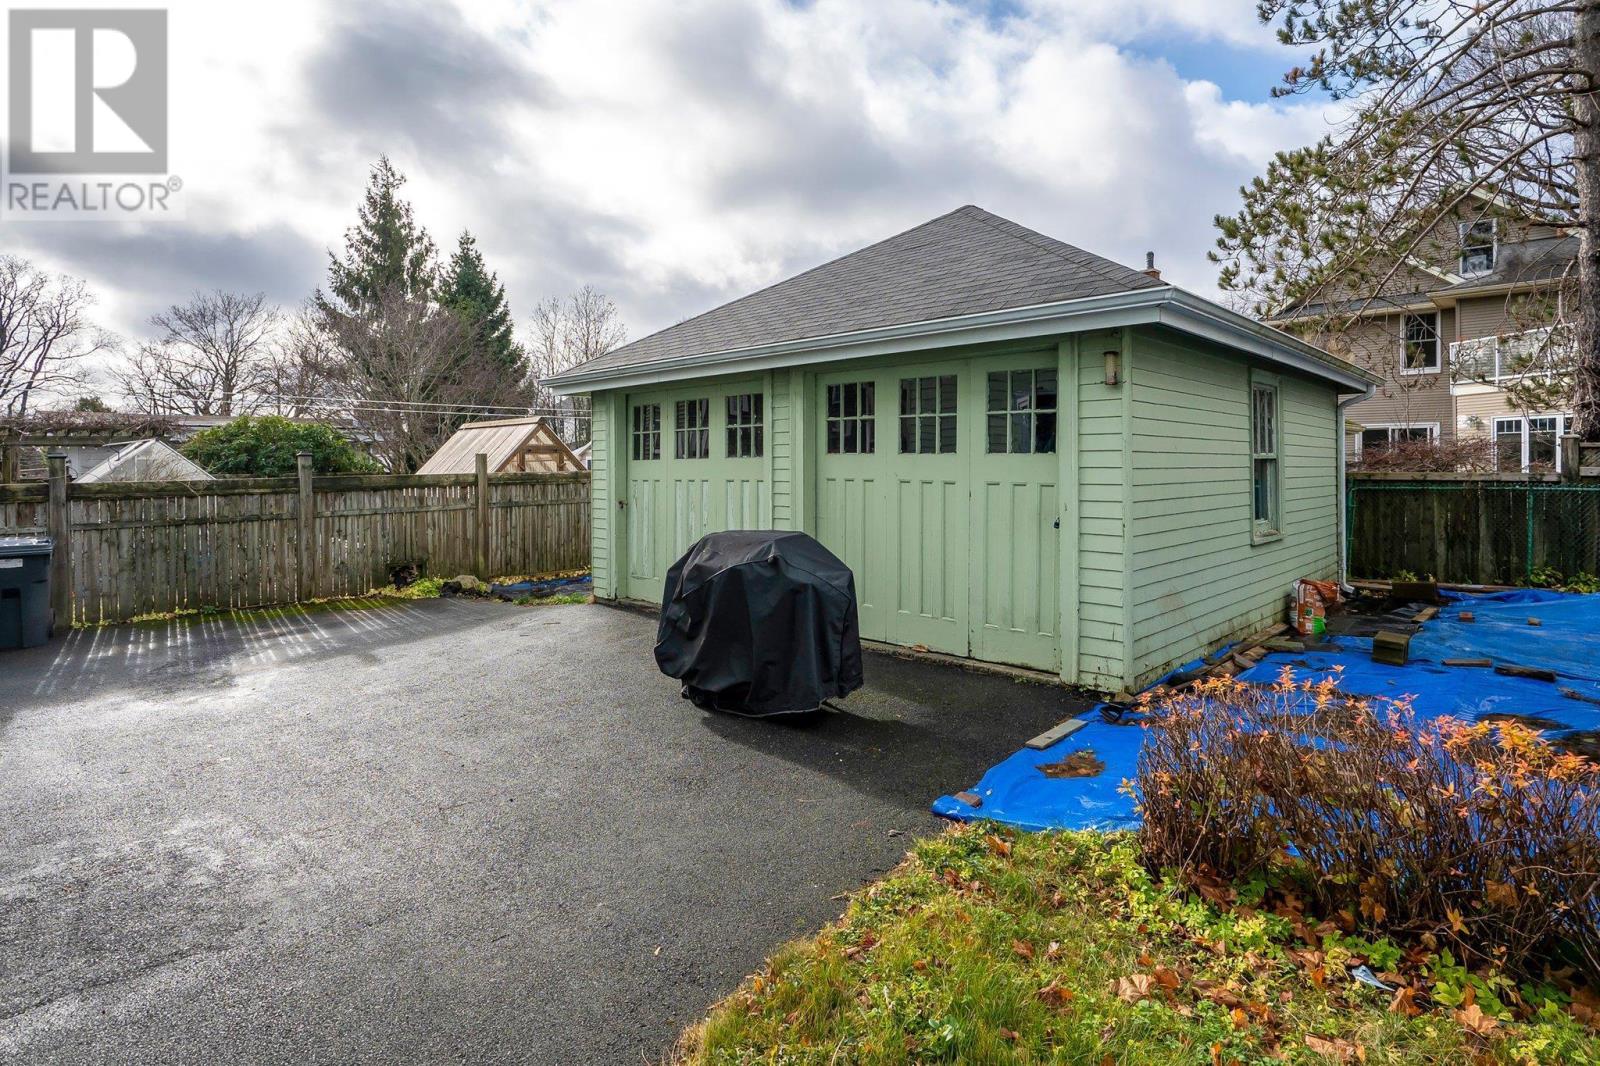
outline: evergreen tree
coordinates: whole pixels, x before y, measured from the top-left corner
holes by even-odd
[[[458,316],[474,338],[481,357],[510,384],[521,383],[528,373],[527,353],[514,341],[512,319],[503,286],[496,275],[489,271],[472,235],[468,232],[462,232],[457,249],[445,269],[436,294],[439,304]]]
[[[329,252],[328,296],[319,291],[315,301],[324,312],[354,314],[371,307],[389,293],[420,300],[432,296],[437,274],[435,245],[425,229],[415,221],[410,203],[398,195],[406,179],[384,155],[374,166],[363,203],[358,210],[358,224],[346,231],[344,257]]]

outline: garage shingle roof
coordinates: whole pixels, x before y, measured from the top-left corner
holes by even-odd
[[[760,345],[1165,286],[1155,278],[1034,231],[969,204],[923,224],[630,343],[572,368],[584,372],[704,355]]]

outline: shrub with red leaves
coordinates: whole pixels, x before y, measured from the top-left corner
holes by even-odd
[[[1145,699],[1147,733],[1135,775],[1143,821],[1139,839],[1146,865],[1200,883],[1264,875],[1300,880],[1324,914],[1341,916],[1355,930],[1429,938],[1452,945],[1459,954],[1534,978],[1552,958],[1564,957],[1591,978],[1600,977],[1600,766],[1550,745],[1537,731],[1507,720],[1470,724],[1452,719],[1419,720],[1407,702],[1351,697],[1339,692],[1335,677],[1315,684],[1297,681],[1288,667],[1275,686],[1254,686],[1229,678],[1205,679],[1184,692]]]

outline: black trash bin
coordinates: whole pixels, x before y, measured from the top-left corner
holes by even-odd
[[[53,541],[45,536],[0,537],[0,650],[32,647],[47,643],[51,634],[50,572]]]

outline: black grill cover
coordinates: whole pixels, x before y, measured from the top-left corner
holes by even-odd
[[[672,566],[667,577],[654,656],[663,674],[684,681],[683,695],[700,707],[750,715],[768,715],[814,710],[827,698],[844,696],[862,686],[863,676],[853,575],[847,566],[813,538],[799,532],[733,531],[706,535]]]

